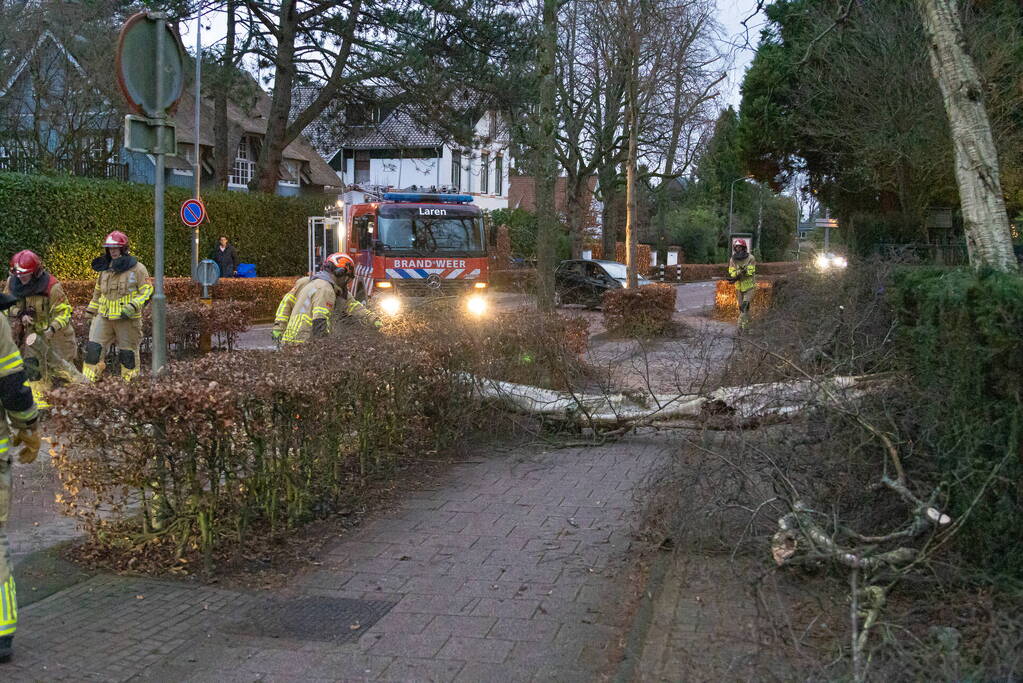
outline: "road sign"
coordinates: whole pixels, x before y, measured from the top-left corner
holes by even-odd
[[[121,30],[116,53],[116,71],[118,84],[131,110],[137,114],[155,118],[173,111],[182,94],[184,83],[184,50],[177,32],[172,25],[158,19],[155,13],[139,12],[128,19]],[[157,23],[163,26],[165,34],[162,41],[157,41]],[[161,63],[162,78],[158,78],[154,66]],[[160,56],[156,55],[158,42],[162,47]]]
[[[176,154],[177,147],[176,138],[176,125],[170,120],[152,119],[136,115],[128,114],[125,118],[125,148],[131,151],[153,154],[159,153],[168,154]],[[162,126],[164,131],[161,145],[159,131]]]
[[[204,205],[200,199],[189,199],[182,203],[180,213],[182,222],[189,227],[195,227],[204,221],[206,217],[206,211]]]

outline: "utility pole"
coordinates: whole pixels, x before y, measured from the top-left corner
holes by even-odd
[[[152,355],[151,368],[153,376],[159,374],[166,362],[166,299],[164,291],[164,208],[165,186],[165,163],[164,144],[166,109],[160,109],[155,117],[158,121],[155,159],[156,163],[154,189],[154,292],[152,299]],[[164,43],[166,39],[166,13],[154,13],[149,16],[156,20],[155,89],[156,94],[164,93]]]
[[[201,62],[202,58],[201,23],[202,7],[200,3],[197,9],[196,24],[195,69],[194,135],[194,155],[193,164],[194,186],[194,198],[201,201],[200,127],[201,91]],[[193,278],[197,272],[199,257],[200,228],[198,224],[193,228],[191,262]]]

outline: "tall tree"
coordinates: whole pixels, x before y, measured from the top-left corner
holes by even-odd
[[[930,60],[935,79],[940,88],[951,129],[956,163],[955,167],[971,263],[976,266],[985,266],[1004,271],[1016,271],[1018,267],[1013,250],[1008,220],[1002,190],[997,153],[985,104],[982,83],[972,58],[966,50],[964,34],[956,3],[946,0],[917,0],[930,43]]]
[[[533,151],[537,200],[537,305],[542,310],[551,310],[554,302],[554,272],[556,257],[556,238],[559,227],[555,204],[554,191],[557,178],[557,165],[555,145],[557,118],[555,109],[556,85],[555,61],[557,48],[557,41],[559,0],[542,0],[541,25],[538,60],[539,90],[539,102],[536,145]]]

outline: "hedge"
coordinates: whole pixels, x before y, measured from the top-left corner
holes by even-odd
[[[715,318],[733,322],[737,320],[739,311],[735,284],[724,280],[719,280],[716,285],[714,314]],[[756,283],[757,288],[750,306],[750,317],[757,317],[771,305],[773,282],[759,279]]]
[[[668,284],[656,283],[632,289],[625,288],[613,289],[604,293],[602,303],[604,321],[607,329],[629,336],[647,336],[661,334],[667,331],[671,323],[675,308],[677,288]]]
[[[61,279],[92,278],[91,261],[101,253],[101,239],[113,229],[128,233],[134,254],[153,272],[153,187],[117,181],[0,172],[0,252],[4,259],[19,250],[31,249],[41,254],[50,270]],[[202,196],[211,219],[201,227],[201,257],[205,257],[221,233],[232,239],[242,262],[255,263],[260,275],[281,276],[306,271],[307,217],[321,214],[326,200],[323,196],[286,198],[266,194],[210,190]],[[190,274],[191,231],[182,224],[178,215],[180,204],[191,195],[185,188],[167,187],[165,202],[165,276],[186,276]]]
[[[905,359],[907,379],[915,384],[921,396],[930,397],[915,407],[914,421],[932,431],[924,447],[949,489],[952,517],[959,519],[973,508],[959,537],[963,550],[989,570],[1023,578],[1023,546],[1019,541],[1023,520],[1023,308],[1023,278],[1015,274],[977,273],[964,269],[914,268],[896,273],[889,295],[898,316],[901,357]]]
[[[250,304],[248,310],[252,320],[264,320],[272,318],[281,299],[291,288],[299,276],[287,277],[233,278],[225,278],[212,288],[211,293],[214,300],[236,301]],[[190,278],[165,278],[164,285],[165,294],[169,303],[182,303],[198,299],[202,289]],[[73,306],[86,305],[91,298],[95,284],[95,279],[89,280],[63,280],[62,284]]]
[[[680,264],[669,266],[664,266],[664,281],[680,282],[712,280],[727,277],[727,263],[719,264]],[[757,264],[757,274],[761,276],[775,276],[797,272],[802,264],[798,262],[764,262]]]

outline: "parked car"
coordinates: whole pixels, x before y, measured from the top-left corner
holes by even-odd
[[[603,294],[608,290],[626,287],[626,265],[617,262],[602,260],[579,259],[562,261],[555,273],[555,305],[560,306],[570,304],[581,304],[589,308],[600,307]],[[652,284],[650,280],[639,275],[638,280],[639,286]]]

